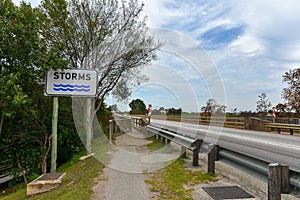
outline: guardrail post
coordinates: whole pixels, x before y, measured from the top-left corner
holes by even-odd
[[[171,140],[167,139],[166,140],[166,144],[170,144]]]
[[[281,200],[281,166],[277,163],[272,163],[268,165],[268,170],[269,168],[268,175],[268,200]]]
[[[211,175],[215,174],[215,162],[217,159],[217,145],[211,144],[209,144],[208,147],[209,151],[208,156],[208,173]]]
[[[161,136],[158,134],[157,136],[157,140],[161,141],[159,140],[161,140]]]
[[[199,157],[200,145],[200,141],[198,138],[195,142],[195,146],[197,147],[193,150],[193,161],[192,165],[195,166],[199,166]]]
[[[288,194],[290,191],[289,174],[289,166],[285,165],[281,165],[281,193],[286,194]]]
[[[164,137],[162,137],[162,143],[166,144],[166,138]]]
[[[182,146],[181,147],[181,155],[182,157],[186,157],[186,147]]]

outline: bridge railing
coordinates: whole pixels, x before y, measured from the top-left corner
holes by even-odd
[[[167,115],[167,120],[174,121],[179,121],[196,124],[203,125],[209,125],[212,123],[215,125],[226,126],[224,127],[232,128],[245,129],[245,118],[243,117],[229,117],[219,116],[221,117],[216,116],[210,117],[212,116],[201,116],[197,117],[193,116],[181,116]],[[155,118],[155,116],[152,117]]]
[[[127,133],[132,131],[132,121],[131,117],[119,115],[114,115],[114,119],[109,120],[109,142],[112,143],[112,135],[116,133]]]

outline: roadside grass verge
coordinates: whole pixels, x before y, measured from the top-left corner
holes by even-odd
[[[204,173],[199,170],[193,170],[186,167],[186,161],[184,158],[180,158],[164,168],[147,174],[148,178],[145,181],[146,183],[151,185],[151,191],[154,192],[159,193],[159,199],[185,200],[192,200],[193,186],[197,185],[201,183],[208,183],[213,181],[217,181],[216,176],[212,176],[207,173]],[[157,148],[160,148],[160,144],[155,143],[162,143],[154,139],[153,145],[152,143],[148,144],[148,148],[154,148],[151,150],[157,150]]]
[[[100,162],[94,157],[92,156],[81,161],[79,158],[84,155],[86,155],[85,151],[73,156],[72,159],[61,166],[56,170],[59,172],[64,172],[67,174],[63,177],[61,186],[46,193],[35,195],[28,197],[26,195],[26,185],[23,183],[17,185],[12,188],[8,188],[5,192],[5,194],[0,194],[0,200],[21,200],[25,199],[34,200],[76,200],[82,200],[91,199],[93,193],[92,189],[96,182],[95,178],[104,171],[105,165]],[[103,153],[102,157],[109,160],[109,157],[106,153],[109,147],[103,145],[103,143],[96,140],[93,145],[97,147],[92,150],[96,150]],[[0,191],[2,193],[4,191]]]

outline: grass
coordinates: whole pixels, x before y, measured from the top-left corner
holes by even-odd
[[[180,158],[166,167],[162,169],[148,174],[148,178],[145,182],[151,185],[152,192],[158,192],[160,199],[185,200],[191,200],[192,198],[193,186],[202,183],[206,183],[217,180],[216,176],[212,176],[207,173],[203,173],[199,170],[194,170],[188,169],[185,165],[186,160]],[[154,151],[158,149],[163,145],[160,141],[154,140],[154,142],[147,145],[150,150]]]
[[[147,143],[147,147],[151,152],[154,151],[158,150],[164,147],[166,145],[164,144],[160,141],[154,138],[154,136],[146,139],[149,140],[154,141],[148,144]]]
[[[192,200],[192,191],[195,190],[191,187],[201,183],[206,183],[217,180],[217,178],[206,173],[202,173],[201,171],[196,171],[189,169],[185,167],[185,159],[180,158],[165,168],[150,174],[149,178],[145,182],[148,184],[152,185],[152,191],[160,194],[160,199],[184,200]]]
[[[58,172],[66,172],[66,175],[64,176],[62,185],[59,187],[46,193],[35,195],[30,197],[26,197],[26,187],[24,183],[16,186],[12,194],[6,191],[5,197],[2,193],[0,196],[0,200],[20,200],[24,199],[37,200],[53,200],[51,199],[60,200],[74,200],[72,199],[81,200],[91,199],[93,193],[92,188],[96,183],[95,179],[103,169],[105,166],[96,159],[94,157],[90,157],[83,161],[79,161],[80,154],[75,156],[68,162],[59,167]]]
[[[151,137],[147,139],[152,141],[154,141],[148,144],[147,143],[147,147],[150,151],[151,152],[158,151],[158,149],[160,153],[162,153],[171,154],[173,151],[172,147],[169,145],[167,145],[160,140],[159,140],[154,137]]]

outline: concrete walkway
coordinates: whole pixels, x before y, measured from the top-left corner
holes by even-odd
[[[147,149],[145,146],[150,142],[145,139],[137,137],[135,137],[134,134],[139,134],[134,132],[129,135],[127,133],[117,137],[116,144],[113,149],[111,156],[112,157],[110,165],[104,169],[104,175],[99,178],[106,181],[101,181],[94,189],[94,199],[97,200],[101,199],[116,200],[148,200],[150,196],[145,181],[145,177],[142,168],[142,164],[138,155],[137,152],[141,153],[144,150],[146,154]]]

